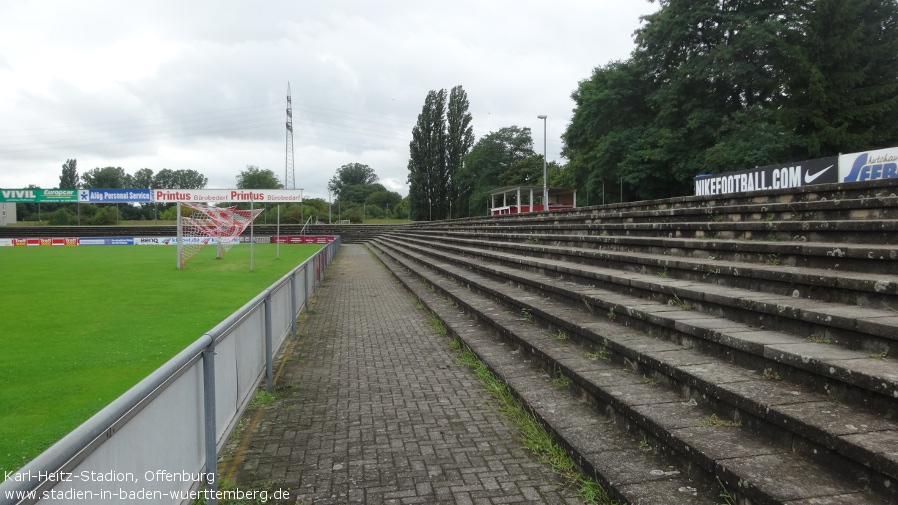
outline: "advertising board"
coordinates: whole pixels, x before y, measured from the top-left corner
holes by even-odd
[[[136,240],[132,237],[88,237],[88,238],[79,238],[79,245],[85,246],[106,245],[134,245]]]
[[[217,203],[228,202],[247,203],[251,202],[260,203],[298,203],[302,201],[302,190],[255,189],[251,190],[226,189],[153,189],[153,200],[160,203],[186,202],[195,203]]]
[[[857,182],[871,180],[898,178],[898,147],[844,155],[839,156],[840,180],[844,182]]]
[[[149,189],[81,189],[78,193],[78,201],[82,203],[153,203],[153,192]]]
[[[333,241],[335,238],[334,236],[312,235],[303,235],[299,236],[278,236],[272,237],[273,243],[286,244],[327,244]]]
[[[0,203],[58,203],[77,202],[77,194],[75,189],[50,189],[29,188],[25,189],[0,189]]]
[[[836,166],[839,162],[838,157],[833,156],[783,165],[773,165],[717,175],[711,175],[699,176],[694,180],[696,196],[731,194],[762,190],[773,189],[795,188],[807,185],[839,182],[839,170]]]

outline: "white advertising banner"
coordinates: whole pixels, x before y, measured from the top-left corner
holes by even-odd
[[[251,202],[262,203],[298,203],[302,201],[302,189],[254,189],[250,190],[230,189],[153,189],[153,200],[158,203],[188,202],[199,203],[211,203],[232,202],[247,203]]]
[[[855,182],[881,179],[898,178],[898,147],[894,147],[880,150],[840,155],[839,160],[840,182]]]

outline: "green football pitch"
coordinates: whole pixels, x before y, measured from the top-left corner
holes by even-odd
[[[177,270],[175,246],[0,247],[0,272],[3,282],[0,293],[0,473],[16,470],[112,401],[320,249],[320,245],[280,245],[278,260],[275,245],[254,245],[252,270],[250,270],[250,245],[240,243],[218,260],[214,246],[206,247],[181,270]]]

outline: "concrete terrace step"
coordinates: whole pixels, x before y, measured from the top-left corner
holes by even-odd
[[[550,223],[558,225],[569,224],[663,223],[752,222],[776,221],[781,222],[886,219],[898,219],[898,196],[876,197],[851,200],[827,200],[808,202],[766,203],[754,203],[713,206],[668,208],[648,207],[609,209],[603,207],[574,209],[548,213],[528,213],[498,216],[497,220],[508,225],[545,224]],[[471,224],[487,224],[482,220]]]
[[[733,287],[749,290],[759,290],[780,295],[859,305],[874,308],[898,307],[898,275],[868,272],[861,273],[838,272],[828,269],[782,265],[778,254],[768,253],[765,262],[749,262],[704,258],[673,257],[655,252],[587,248],[537,243],[500,241],[497,237],[492,240],[458,234],[424,237],[420,234],[405,234],[398,232],[391,235],[443,248],[457,246],[451,249],[466,254],[479,254],[483,251],[489,251],[497,258],[528,257],[577,264],[598,265],[613,269]],[[898,260],[883,263],[898,267]]]
[[[549,233],[588,236],[592,235],[607,236],[686,238],[712,240],[736,240],[778,242],[837,242],[898,245],[898,220],[818,221],[783,222],[779,221],[732,222],[625,223],[598,224],[582,223],[571,224],[533,223],[514,225],[498,220],[489,220],[476,227],[446,224],[439,228],[446,231],[481,230],[506,233]]]
[[[781,265],[837,270],[873,271],[891,275],[898,273],[898,247],[885,245],[844,243],[815,243],[795,242],[697,239],[658,237],[643,237],[600,235],[579,235],[544,233],[520,230],[516,232],[498,232],[475,230],[462,231],[450,230],[418,230],[413,233],[420,237],[429,237],[433,240],[453,239],[459,237],[495,242],[520,243],[562,246],[567,249],[574,249],[567,254],[578,255],[577,249],[590,249],[644,253],[672,257],[684,257],[752,263],[769,263],[771,257],[778,259]]]
[[[649,321],[656,335],[667,331],[680,334],[679,342],[697,351],[707,351],[728,361],[760,370],[777,370],[788,378],[800,379],[824,399],[841,398],[855,406],[868,405],[873,411],[893,416],[898,402],[898,368],[892,359],[874,359],[865,354],[816,343],[777,332],[759,329],[704,315],[696,314],[666,305],[650,304],[644,300],[628,297],[603,297],[597,290],[572,287],[574,294],[568,301],[544,300],[537,305],[527,300],[535,298],[532,292],[524,289],[528,281],[504,276],[523,287],[511,287],[501,281],[487,280],[469,269],[471,265],[453,266],[444,259],[410,251],[409,245],[392,243],[409,257],[430,265],[448,276],[462,272],[466,282],[489,295],[513,304],[523,305],[522,309],[545,318],[550,323],[594,342],[608,341],[604,333],[595,333],[595,318],[578,319],[571,306],[585,300],[623,319],[630,318],[634,323]],[[635,363],[647,359],[643,355],[616,350]],[[559,306],[556,314],[545,314],[545,305]],[[676,378],[675,371],[652,365],[655,369]],[[802,377],[789,373],[780,364],[802,372]],[[544,286],[542,293],[564,288]],[[853,390],[840,393],[840,383]],[[605,330],[609,332],[619,331],[619,324]],[[680,382],[689,383],[693,378],[679,377]],[[751,409],[756,415],[759,409]],[[858,424],[870,425],[867,421]]]
[[[771,258],[776,258],[780,265],[838,271],[858,271],[891,275],[898,275],[898,246],[856,243],[821,243],[731,240],[716,240],[658,237],[636,237],[603,235],[576,235],[545,233],[534,233],[529,230],[518,230],[514,232],[497,232],[478,230],[415,230],[414,235],[439,241],[465,238],[500,243],[521,243],[558,246],[570,250],[569,255],[585,254],[577,249],[591,249],[651,254],[672,257],[680,257],[751,263],[769,263]]]
[[[659,277],[655,275],[622,271],[618,269],[572,263],[559,259],[544,259],[420,241],[403,235],[400,242],[408,248],[483,271],[488,271],[490,275],[501,276],[549,293],[554,292],[575,301],[583,287],[600,287],[603,291],[616,294],[607,297],[624,296],[637,300],[641,306],[652,300],[663,305],[676,305],[693,309],[748,326],[775,327],[804,339],[816,334],[820,339],[854,349],[862,349],[868,355],[887,351],[898,339],[898,315],[894,311],[837,304],[699,282]],[[894,388],[898,398],[898,382],[888,390]],[[520,273],[524,268],[530,273]],[[859,359],[863,353],[855,353]]]
[[[371,249],[419,299],[442,320],[449,330],[463,341],[511,391],[547,428],[587,474],[596,478],[615,500],[633,504],[710,504],[719,493],[714,481],[703,475],[689,475],[688,469],[662,451],[648,449],[640,444],[640,440],[614,424],[612,419],[597,412],[570,393],[551,388],[548,383],[551,376],[539,367],[536,360],[522,357],[520,349],[493,335],[489,326],[472,319],[446,301],[442,292],[428,289],[392,257],[370,242]]]
[[[751,386],[770,382],[748,372],[721,368],[728,366],[708,356],[694,353],[690,360],[683,354],[691,351],[676,344],[647,337],[618,324],[605,323],[583,311],[572,311],[569,305],[535,297],[527,291],[484,278],[459,267],[403,252],[380,240],[373,243],[448,295],[469,314],[492,325],[494,329],[543,362],[543,366],[553,374],[561,373],[570,379],[602,408],[611,408],[616,422],[658,452],[674,451],[682,465],[678,469],[693,476],[698,469],[710,476],[720,478],[727,488],[757,503],[780,503],[813,498],[819,503],[837,503],[838,495],[857,503],[882,503],[883,496],[891,500],[888,490],[864,491],[863,479],[875,480],[874,487],[884,487],[881,473],[850,461],[840,466],[825,463],[842,459],[834,449],[824,449],[812,441],[800,451],[762,434],[775,419],[756,418],[747,412],[740,415],[745,420],[742,427],[713,427],[708,419],[731,419],[732,408],[694,400],[704,397],[701,393],[685,398],[661,384],[667,381],[676,382],[683,391],[713,386],[707,379],[714,373],[739,372],[728,382]],[[569,319],[569,330],[610,325],[612,330],[592,335],[592,350],[612,348],[618,362],[591,359],[569,339],[552,339],[544,329],[532,324],[515,309],[530,306],[531,314],[557,325],[563,317]],[[627,460],[632,452],[606,454],[588,447],[589,437],[579,434],[565,443],[585,461],[584,454],[604,455],[618,465]],[[787,409],[796,407],[795,396],[788,393],[769,394],[766,402],[754,406],[753,410],[763,414],[772,410],[794,421],[795,415],[781,414],[777,400]],[[674,369],[692,370],[692,385],[676,379],[655,380],[663,374],[658,369],[645,376],[652,360]],[[531,402],[530,406],[550,424],[554,405],[554,396]],[[518,299],[519,305],[501,305],[462,286],[481,290],[493,296],[500,292],[514,291],[501,300],[506,304]],[[881,420],[879,416],[868,413],[860,419],[867,423]],[[449,282],[442,275],[455,275],[460,285]],[[824,397],[812,396],[815,404],[828,403]],[[851,448],[870,453],[857,443]],[[878,428],[895,426],[879,422]],[[424,268],[425,264],[438,271],[431,272]],[[671,354],[665,361],[658,357]],[[625,371],[622,362],[631,365]],[[466,340],[469,333],[459,335]],[[562,430],[554,429],[563,438]]]
[[[503,283],[510,282],[577,308],[588,306],[650,332],[674,338],[678,341],[750,366],[771,369],[830,394],[853,399],[860,404],[866,404],[885,412],[893,411],[898,403],[898,369],[893,358],[875,358],[866,352],[854,351],[820,343],[809,342],[805,338],[688,310],[670,303],[656,302],[537,274],[523,275],[517,268],[489,265],[476,261],[469,261],[405,243],[395,243],[404,253],[425,262],[429,260],[455,264],[470,271],[472,275],[488,276]],[[503,299],[508,297],[497,288],[489,293]]]

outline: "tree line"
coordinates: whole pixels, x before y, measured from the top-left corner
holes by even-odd
[[[371,167],[352,162],[338,169],[330,185],[336,197],[336,202],[327,201],[322,198],[304,198],[304,202],[275,206],[263,203],[264,209],[257,222],[264,224],[276,222],[276,214],[280,206],[280,222],[285,224],[324,223],[334,219],[348,219],[356,223],[372,218],[407,218],[409,213],[402,197],[397,193],[389,191],[377,182],[378,178]],[[175,204],[138,204],[18,203],[17,216],[20,221],[33,221],[55,225],[114,225],[123,220],[134,221],[145,220],[174,221],[176,216]],[[78,189],[162,188],[179,189],[204,189],[209,181],[205,175],[193,170],[177,170],[163,169],[156,173],[146,167],[130,174],[120,167],[98,167],[79,175],[76,159],[68,159],[62,166],[59,188]],[[283,185],[273,171],[248,164],[236,177],[236,189],[282,189]],[[336,213],[332,208],[332,203],[337,204]],[[237,206],[250,206],[244,203]]]
[[[566,180],[595,192],[603,182],[622,181],[631,198],[657,198],[689,193],[693,176],[703,173],[715,173],[898,145],[898,122],[893,120],[898,102],[898,4],[893,0],[703,0],[699,1],[661,0],[659,11],[645,17],[643,26],[636,33],[636,48],[629,59],[600,67],[574,91],[575,112],[563,137],[563,155],[568,159]]]
[[[564,165],[549,164],[548,185],[577,189],[579,202],[598,203],[670,197],[691,194],[693,177],[703,173],[716,173],[898,145],[898,48],[898,2],[893,0],[658,0],[659,11],[643,17],[643,24],[635,33],[636,48],[629,59],[597,67],[572,93],[575,109],[561,140]],[[473,144],[465,92],[458,86],[451,91],[447,108],[445,90],[429,92],[412,134],[409,151],[409,205],[412,218],[422,220],[485,214],[489,190],[509,184],[542,186],[542,155],[534,153],[530,128],[513,125],[488,134]]]
[[[563,163],[548,163],[548,185],[578,190],[578,203],[589,204],[690,195],[694,175],[716,173],[898,145],[898,50],[898,0],[658,0],[659,10],[643,17],[630,58],[596,67],[573,91],[574,112],[561,138]],[[491,189],[509,185],[542,186],[543,155],[534,152],[532,131],[513,124],[475,139],[467,93],[460,84],[450,89],[429,90],[410,137],[408,165],[409,194],[405,199],[381,185],[372,167],[354,162],[340,167],[328,184],[333,197],[327,214],[358,222],[370,216],[430,220],[486,214]],[[143,187],[202,188],[207,179],[193,170],[138,170],[132,177],[119,167],[95,168],[78,178],[75,160],[66,161],[59,187]],[[238,188],[280,188],[276,175],[250,165],[238,178]],[[298,220],[308,215],[300,209]]]

